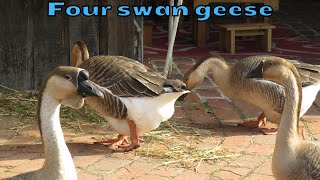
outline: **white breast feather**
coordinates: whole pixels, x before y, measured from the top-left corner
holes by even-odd
[[[166,93],[159,96],[153,97],[120,97],[120,100],[124,103],[127,108],[128,112],[128,117],[136,123],[137,129],[138,134],[141,134],[157,128],[161,122],[168,120],[173,115],[174,111],[174,104],[177,99],[182,95],[189,91],[183,92]],[[120,126],[118,127],[113,126],[120,134],[124,134],[129,132],[119,132],[122,130],[128,130],[128,127],[120,127],[121,126],[129,126],[125,123],[120,123],[115,126]]]

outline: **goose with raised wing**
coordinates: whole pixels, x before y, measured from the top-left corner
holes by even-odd
[[[254,127],[259,127],[266,124],[266,116],[268,121],[279,124],[284,104],[285,96],[284,87],[271,81],[252,79],[246,79],[244,75],[254,69],[262,60],[277,59],[283,59],[279,57],[262,55],[260,56],[253,56],[245,58],[232,65],[227,63],[222,57],[214,57],[204,58],[197,62],[185,75],[185,81],[188,89],[190,90],[201,84],[207,74],[211,77],[223,94],[231,99],[237,99],[246,101],[259,107],[264,112],[256,119],[258,120],[242,124],[245,126]],[[312,105],[320,88],[320,66],[303,63],[290,60],[297,67],[303,82],[303,86],[302,90],[303,96],[300,116],[301,118]],[[266,134],[272,134],[276,133],[276,130],[272,129],[263,129],[262,131]]]
[[[90,57],[86,45],[80,41],[74,45],[72,52],[72,64],[80,67],[89,71],[91,80],[96,83],[104,95],[104,99],[92,97],[87,98],[86,101],[106,119],[114,130],[120,134],[117,139],[105,139],[99,143],[107,144],[116,151],[120,152],[132,150],[139,147],[140,141],[139,135],[157,128],[161,122],[168,120],[173,114],[175,101],[181,96],[189,92],[186,88],[184,83],[179,80],[172,80],[166,79],[161,75],[153,71],[144,65],[132,59],[121,56],[98,56]],[[127,144],[128,140],[129,135],[131,139],[131,143]]]
[[[272,160],[272,171],[275,178],[279,180],[291,180],[295,179],[300,180],[320,180],[320,145],[312,142],[299,139],[298,131],[299,127],[299,117],[302,101],[302,86],[299,73],[293,64],[283,59],[267,59],[269,60],[264,60],[253,70],[246,75],[247,78],[261,78],[274,81],[281,84],[284,88],[286,96],[282,114],[281,121],[277,135]]]
[[[71,155],[65,142],[62,130],[60,123],[59,114],[61,104],[77,109],[82,107],[84,103],[84,97],[89,96],[96,96],[103,97],[101,92],[95,87],[93,83],[88,80],[89,76],[88,71],[74,67],[60,66],[50,72],[45,80],[39,93],[38,108],[38,121],[44,147],[45,155],[45,162],[41,169],[34,171],[21,174],[13,177],[7,178],[7,180],[77,180],[77,173]]]

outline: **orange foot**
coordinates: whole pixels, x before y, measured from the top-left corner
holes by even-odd
[[[262,126],[266,126],[266,117],[264,113],[265,112],[262,112],[257,119],[257,120],[250,121],[238,124],[240,126],[248,127],[253,128],[257,128]]]
[[[128,119],[127,121],[129,126],[130,132],[131,144],[127,145],[122,145],[122,144],[118,146],[118,147],[114,149],[114,152],[125,152],[133,150],[139,147],[140,147],[139,142],[140,141],[139,137],[137,133],[136,125],[133,120]]]
[[[119,137],[114,139],[110,138],[105,138],[105,139],[101,141],[95,142],[95,144],[104,144],[102,145],[108,144],[107,146],[111,148],[117,148],[117,147],[126,143],[129,143],[128,138],[127,136],[119,135],[117,136]]]

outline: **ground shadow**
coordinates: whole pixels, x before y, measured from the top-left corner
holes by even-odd
[[[43,144],[7,144],[9,145],[4,145],[0,146],[0,161],[9,160],[14,160],[33,159],[40,159],[44,157],[44,149]],[[67,143],[67,145],[72,156],[85,156],[107,154],[111,154],[114,152],[110,148],[104,145],[84,143]],[[27,155],[28,154],[36,154],[40,155],[33,158]],[[20,154],[24,154],[24,156],[18,155]]]

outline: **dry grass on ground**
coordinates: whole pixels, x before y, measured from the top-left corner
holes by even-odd
[[[162,123],[160,127],[153,131],[144,134],[142,137],[145,141],[140,148],[130,153],[149,158],[159,159],[163,160],[166,165],[177,165],[181,167],[195,169],[203,162],[213,163],[219,160],[224,160],[239,156],[239,154],[234,154],[230,153],[226,150],[221,148],[222,139],[216,138],[215,139],[210,128],[206,129],[195,126],[191,124],[185,123],[181,119],[177,120],[173,118],[170,121]],[[0,117],[15,117],[21,119],[21,123],[17,123],[10,126],[17,132],[32,123],[36,122],[37,110],[37,92],[29,92],[21,93],[0,94]],[[106,127],[107,135],[112,131],[104,119],[98,115],[86,104],[81,110],[77,110],[67,107],[61,107],[61,121],[63,126],[76,129],[79,134],[84,133],[81,126],[87,122],[100,124]]]

